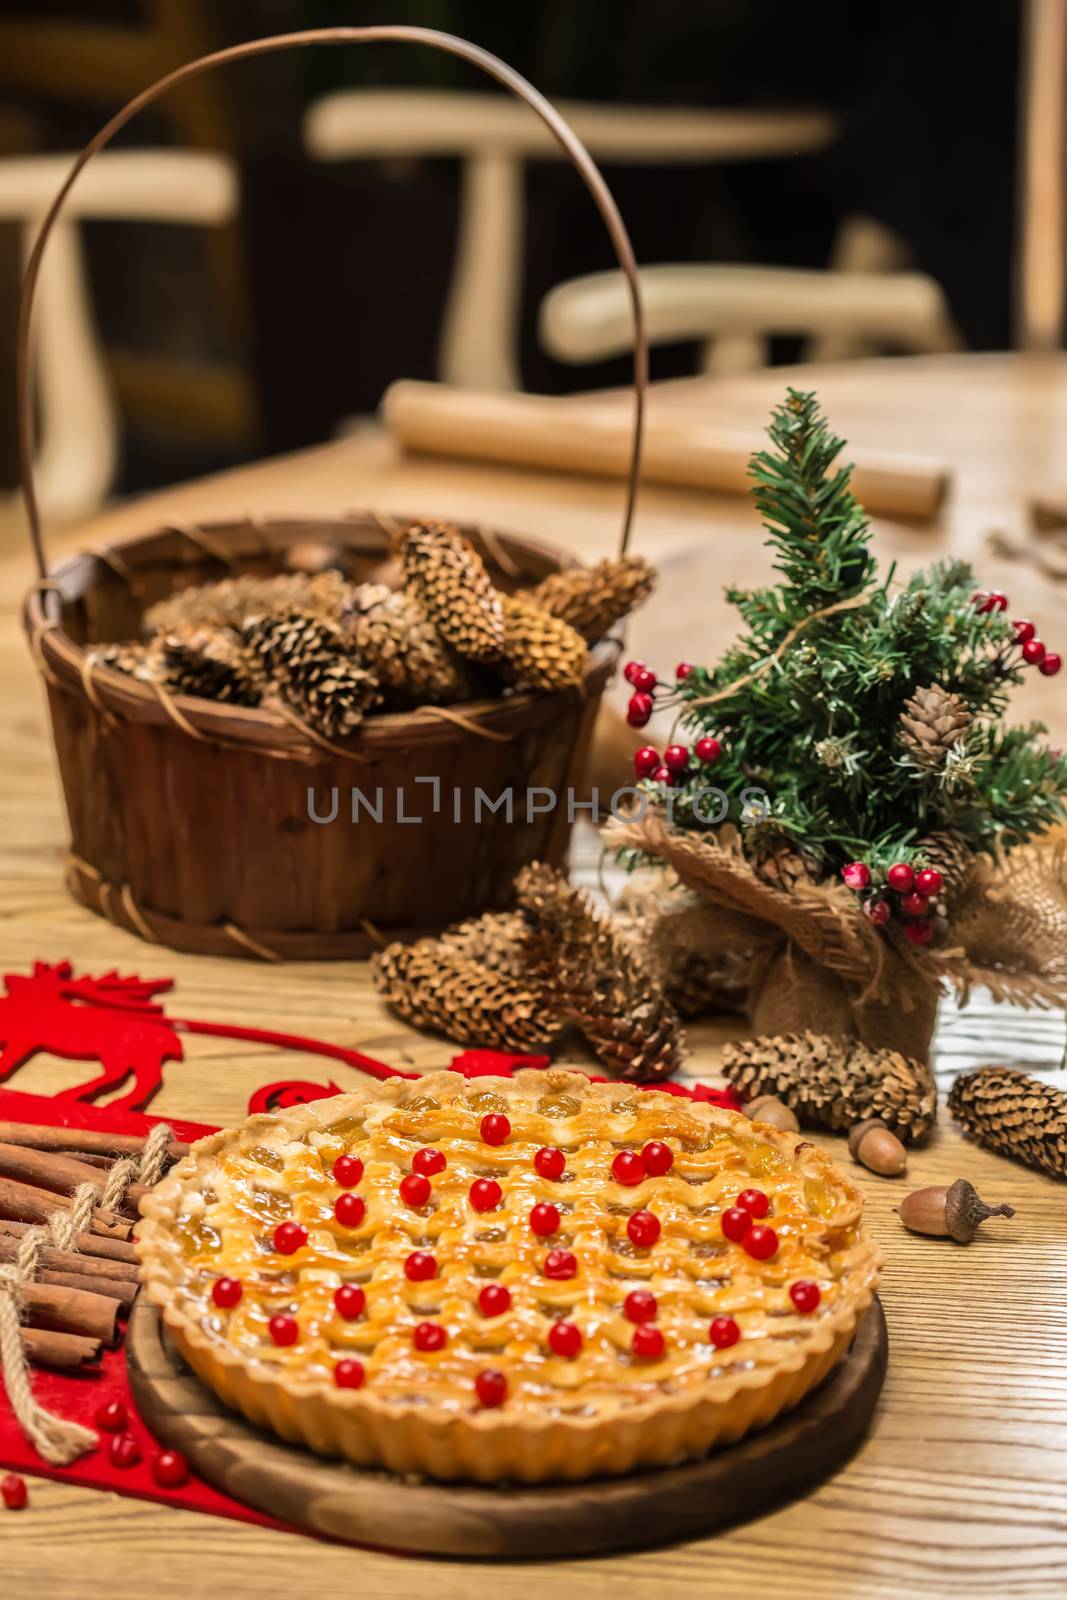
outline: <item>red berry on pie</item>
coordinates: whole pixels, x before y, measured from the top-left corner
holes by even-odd
[[[722,754],[722,744],[715,736],[704,736],[697,740],[694,748],[696,756],[701,763],[709,765],[718,761]]]
[[[900,893],[909,893],[914,887],[915,876],[913,868],[907,863],[899,862],[890,866],[886,874],[886,881],[892,889]]]
[[[447,1334],[445,1328],[440,1325],[427,1321],[423,1321],[416,1325],[413,1335],[413,1342],[415,1349],[421,1352],[433,1352],[441,1350],[447,1342]]]
[[[10,1510],[20,1510],[25,1508],[29,1499],[27,1486],[25,1480],[18,1474],[6,1474],[0,1481],[0,1495],[6,1508]]]
[[[560,1223],[560,1214],[557,1207],[549,1203],[539,1203],[532,1208],[529,1218],[530,1225],[534,1233],[541,1237],[551,1236],[558,1230]]]
[[[345,1191],[337,1198],[334,1208],[334,1214],[337,1221],[343,1228],[354,1228],[360,1226],[364,1219],[366,1211],[365,1201],[359,1196],[349,1191]]]
[[[674,1153],[668,1145],[659,1141],[651,1141],[642,1148],[641,1157],[645,1171],[649,1176],[656,1177],[664,1175],[671,1170],[674,1162]]]
[[[178,1488],[187,1482],[189,1475],[188,1466],[184,1457],[179,1452],[171,1450],[163,1450],[156,1453],[152,1460],[152,1474],[155,1481],[161,1488]]]
[[[502,1145],[508,1138],[511,1132],[511,1126],[507,1117],[500,1113],[491,1113],[482,1118],[480,1125],[480,1134],[483,1141],[489,1145],[496,1146]]]
[[[660,757],[658,752],[654,747],[645,746],[638,749],[635,753],[633,759],[635,774],[638,778],[644,778],[650,776],[660,764]]]
[[[495,1179],[480,1178],[473,1181],[469,1191],[469,1197],[472,1207],[479,1212],[486,1212],[494,1210],[500,1203],[502,1196],[501,1185]]]
[[[1037,665],[1044,661],[1046,654],[1046,648],[1043,642],[1036,638],[1031,638],[1022,645],[1022,659],[1028,664]]]
[[[628,1293],[623,1304],[624,1313],[629,1321],[639,1324],[654,1321],[658,1308],[656,1298],[650,1291],[637,1289]]]
[[[430,1253],[423,1251],[413,1251],[406,1258],[404,1264],[404,1271],[406,1276],[410,1281],[417,1282],[433,1279],[437,1273],[437,1265],[435,1257]]]
[[[495,1283],[491,1283],[483,1287],[478,1296],[478,1304],[480,1312],[485,1316],[490,1317],[501,1315],[510,1309],[511,1301],[510,1291],[503,1285]]]
[[[581,1331],[575,1324],[565,1321],[558,1321],[551,1326],[548,1333],[548,1345],[555,1355],[572,1360],[581,1350],[583,1341]]]
[[[122,1470],[128,1470],[140,1463],[143,1454],[136,1439],[129,1431],[114,1436],[108,1441],[107,1456],[111,1465]]]
[[[550,1251],[546,1257],[543,1266],[544,1275],[550,1279],[559,1280],[569,1280],[577,1274],[578,1264],[577,1257],[570,1251],[559,1247]]]
[[[735,1319],[729,1316],[721,1315],[715,1317],[712,1321],[709,1328],[709,1337],[712,1344],[717,1348],[722,1349],[727,1348],[737,1343],[741,1336],[740,1328]]]
[[[95,1413],[95,1421],[98,1427],[109,1433],[120,1433],[127,1428],[129,1419],[127,1407],[120,1401],[114,1400],[98,1407]]]
[[[414,1172],[428,1178],[438,1174],[446,1168],[447,1161],[443,1152],[435,1148],[425,1147],[416,1151],[412,1158],[412,1168]]]
[[[270,1336],[275,1345],[283,1347],[295,1344],[299,1335],[299,1329],[296,1319],[288,1314],[278,1314],[271,1317],[268,1324]]]
[[[940,871],[930,868],[922,869],[917,875],[915,888],[919,894],[928,898],[933,898],[940,894],[943,888],[943,878]]]
[[[767,1260],[773,1257],[777,1251],[779,1243],[777,1235],[773,1228],[756,1222],[748,1229],[742,1241],[743,1250],[755,1259]]]
[[[615,1181],[625,1186],[633,1186],[643,1182],[645,1175],[645,1169],[641,1155],[636,1152],[623,1150],[617,1153],[613,1160],[611,1171]]]
[[[646,1209],[633,1213],[629,1218],[627,1224],[627,1233],[632,1243],[640,1248],[651,1248],[656,1242],[660,1234],[661,1226],[659,1219]]]
[[[307,1230],[301,1224],[291,1221],[280,1223],[274,1232],[273,1241],[274,1248],[277,1253],[285,1255],[292,1255],[304,1246],[307,1242],[308,1237]]]
[[[816,1283],[805,1280],[799,1280],[791,1286],[789,1291],[790,1297],[798,1312],[805,1314],[813,1313],[817,1308],[821,1299],[821,1291]]]
[[[413,1172],[406,1175],[401,1181],[399,1188],[400,1195],[406,1205],[414,1209],[418,1209],[426,1205],[431,1195],[431,1186],[428,1178],[420,1173]]]
[[[347,1284],[340,1286],[334,1293],[333,1302],[338,1314],[345,1320],[356,1320],[364,1313],[366,1297],[363,1288],[357,1285]]]
[[[339,1187],[347,1189],[356,1187],[361,1180],[364,1170],[364,1165],[361,1159],[349,1154],[342,1154],[335,1162],[332,1169],[332,1176]]]
[[[644,1325],[636,1327],[630,1344],[634,1355],[642,1359],[654,1360],[662,1356],[665,1349],[665,1340],[663,1334],[657,1327],[650,1325]]]
[[[721,1218],[721,1227],[723,1236],[731,1242],[740,1243],[752,1223],[751,1215],[740,1206],[734,1205],[723,1211]]]
[[[480,1371],[475,1380],[475,1389],[479,1403],[486,1408],[493,1408],[502,1405],[507,1395],[507,1381],[505,1375],[499,1370],[490,1368]]]
[[[1038,665],[1039,672],[1046,677],[1056,676],[1062,668],[1062,659],[1059,653],[1048,651]]]
[[[362,1387],[365,1376],[363,1364],[357,1359],[353,1358],[345,1358],[338,1362],[334,1370],[334,1382],[338,1388],[355,1389]]]
[[[566,1168],[566,1158],[563,1151],[553,1147],[544,1147],[537,1151],[534,1158],[535,1169],[540,1176],[549,1180],[558,1180],[563,1174]]]
[[[751,1218],[760,1219],[766,1216],[770,1209],[770,1199],[763,1191],[753,1188],[742,1191],[737,1197],[736,1206],[747,1212]]]

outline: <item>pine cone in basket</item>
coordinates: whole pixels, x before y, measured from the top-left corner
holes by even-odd
[[[186,695],[242,706],[259,705],[266,680],[262,667],[253,653],[245,649],[232,629],[200,628],[164,634],[158,641],[164,684],[171,693]]]
[[[351,594],[351,584],[338,572],[330,570],[320,573],[289,572],[267,576],[247,575],[182,589],[158,602],[146,611],[142,624],[149,634],[169,633],[188,628],[238,628],[252,616],[275,614],[289,609],[310,612],[337,621],[343,616]]]
[[[900,714],[901,739],[916,763],[929,768],[941,767],[951,747],[964,737],[972,721],[972,713],[961,697],[936,684],[925,688],[918,688],[906,702]]]
[[[164,669],[160,653],[157,647],[138,641],[119,641],[89,645],[88,652],[96,664],[131,676],[145,682],[156,682],[162,679]]]
[[[1067,1177],[1067,1092],[1015,1069],[989,1067],[957,1077],[948,1096],[949,1113],[983,1146],[1057,1177]]]
[[[618,927],[598,911],[586,894],[571,887],[560,872],[537,862],[521,871],[514,886],[527,931],[532,968],[564,1016],[579,1027],[603,1064],[624,1077],[640,1081],[669,1077],[676,1069],[682,1056],[683,1037],[677,1014]]]
[[[455,1042],[523,1053],[540,1053],[550,1048],[562,1027],[543,988],[533,980],[498,971],[437,939],[425,939],[412,944],[394,943],[371,958],[372,980],[389,1005],[411,1024],[439,1032]]]
[[[730,1043],[723,1051],[722,1071],[747,1100],[770,1094],[784,1101],[804,1123],[842,1131],[867,1118],[878,1118],[904,1141],[921,1139],[933,1124],[936,1114],[936,1085],[928,1067],[893,1050],[874,1050],[853,1038],[806,1033],[759,1037]]]
[[[590,643],[604,637],[614,625],[643,603],[651,593],[655,582],[655,570],[641,557],[605,558],[591,567],[575,566],[550,575],[534,588],[524,592],[523,598],[568,623]]]
[[[340,628],[314,614],[296,611],[282,615],[248,619],[240,632],[245,647],[261,662],[270,688],[309,726],[329,739],[347,736],[359,725],[365,713],[381,699],[377,681],[348,655]]]
[[[441,637],[467,659],[482,662],[498,661],[504,649],[504,624],[501,600],[478,553],[457,528],[439,523],[414,523],[398,540],[407,589],[429,618]]]
[[[353,591],[348,633],[361,664],[372,673],[389,699],[406,706],[451,704],[472,698],[477,690],[477,679],[470,665],[442,639],[420,605],[410,594],[378,584],[363,584]]]
[[[503,653],[511,676],[520,688],[548,691],[578,687],[582,684],[587,650],[585,640],[570,624],[546,612],[522,595],[508,596],[500,596],[503,608],[504,634]]]

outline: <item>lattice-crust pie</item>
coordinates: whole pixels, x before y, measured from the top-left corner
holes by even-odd
[[[878,1281],[879,1253],[861,1228],[862,1196],[818,1149],[790,1134],[710,1105],[554,1070],[526,1070],[509,1080],[440,1072],[416,1081],[395,1081],[250,1121],[200,1142],[143,1201],[138,1247],[145,1286],[175,1344],[207,1386],[250,1419],[314,1450],[398,1472],[488,1482],[586,1478],[679,1461],[738,1438],[796,1404],[843,1356]]]

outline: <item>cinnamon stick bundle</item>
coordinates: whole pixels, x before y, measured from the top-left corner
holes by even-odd
[[[82,1261],[90,1256],[110,1262],[119,1262],[136,1268],[138,1259],[133,1244],[119,1239],[83,1233],[75,1237]],[[27,1221],[0,1217],[0,1234],[20,1238],[34,1223]]]
[[[43,1282],[38,1279],[21,1287],[20,1296],[27,1311],[30,1326],[86,1336],[112,1347],[118,1342],[118,1301],[103,1295]]]
[[[132,1278],[109,1278],[102,1263],[91,1263],[99,1269],[93,1273],[82,1270],[88,1264],[81,1256],[68,1252],[51,1251],[42,1253],[42,1261],[37,1274],[37,1282],[101,1295],[116,1302],[126,1313],[131,1309],[139,1288],[135,1273]],[[12,1238],[0,1235],[0,1263],[17,1260],[18,1242]],[[48,1254],[54,1259],[52,1265],[44,1265],[44,1258]],[[56,1256],[65,1264],[57,1266],[53,1263]],[[127,1271],[119,1264],[114,1264],[117,1269]]]
[[[45,1151],[67,1152],[74,1151],[114,1157],[120,1156],[141,1155],[145,1142],[141,1137],[100,1131],[0,1121],[0,1142],[22,1145]],[[189,1145],[180,1141],[172,1140],[167,1154],[172,1161],[188,1155]]]
[[[69,1197],[8,1178],[0,1177],[0,1213],[21,1221],[35,1223],[47,1222],[56,1211],[70,1209]],[[91,1233],[128,1242],[132,1232],[132,1223],[111,1213],[97,1208],[92,1215]]]
[[[25,1327],[20,1330],[23,1346],[29,1359],[35,1364],[68,1369],[80,1367],[84,1362],[98,1361],[102,1350],[102,1341],[90,1337],[48,1329]]]
[[[30,1146],[0,1141],[0,1176],[27,1182],[42,1188],[69,1195],[81,1184],[87,1182],[100,1184],[103,1174],[100,1167],[90,1165],[63,1153],[42,1151]],[[146,1191],[144,1185],[132,1184],[127,1188],[127,1199],[134,1207]]]

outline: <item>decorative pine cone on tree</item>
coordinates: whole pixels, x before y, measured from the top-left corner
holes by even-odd
[[[989,1067],[955,1078],[948,1100],[949,1112],[963,1128],[983,1146],[1057,1177],[1067,1177],[1067,1092],[1015,1069]]]
[[[965,737],[973,719],[971,711],[959,694],[949,692],[936,684],[929,687],[917,689],[907,701],[900,715],[901,741],[913,759],[921,766],[935,768],[942,766],[948,753]]]
[[[544,611],[566,622],[591,643],[603,638],[616,624],[642,604],[651,594],[655,579],[654,569],[641,557],[629,555],[617,558],[606,558],[589,567],[575,566],[551,574],[532,590],[525,591],[523,597]]]
[[[276,694],[304,723],[327,739],[342,738],[352,733],[362,721],[365,713],[381,699],[377,681],[349,656],[341,629],[312,613],[292,612],[282,615],[248,619],[240,632],[245,649],[260,663],[267,680],[268,693]]]
[[[454,527],[440,523],[415,523],[400,537],[399,546],[407,590],[431,620],[439,635],[463,657],[476,662],[499,661],[504,651],[504,622],[501,596],[493,586],[485,565],[469,541]]]

